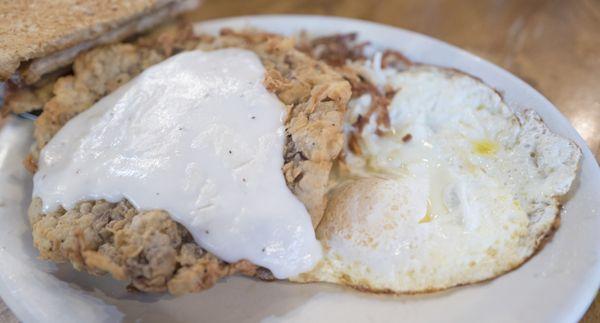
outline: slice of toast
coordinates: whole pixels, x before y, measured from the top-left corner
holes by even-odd
[[[0,36],[0,80],[4,81],[14,76],[29,84],[36,82],[44,75],[71,64],[79,53],[99,45],[121,40],[148,29],[177,14],[197,7],[199,0],[144,0],[122,1],[77,1],[69,0],[47,1],[35,0],[37,1],[4,1],[0,3]]]

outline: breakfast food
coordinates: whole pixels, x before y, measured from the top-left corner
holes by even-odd
[[[164,1],[146,0],[100,2],[96,1],[79,1],[59,0],[55,1],[1,2],[0,7],[0,15],[4,23],[0,25],[0,72],[0,81],[5,82],[4,105],[3,113],[10,111],[22,113],[40,109],[52,96],[53,84],[59,76],[68,73],[74,60],[78,55],[95,47],[120,41],[138,34],[156,26],[183,12],[197,8],[199,0],[168,0]]]
[[[71,64],[78,54],[91,48],[121,40],[146,30],[182,12],[196,8],[199,4],[199,0],[173,0],[159,1],[153,0],[115,1],[109,2],[60,0],[58,1],[2,2],[0,8],[3,22],[0,26],[0,32],[3,36],[0,40],[0,80],[4,81],[12,77],[20,79],[27,84],[33,84],[45,75]],[[62,18],[58,22],[57,17]]]
[[[567,194],[575,178],[581,152],[574,143],[551,132],[534,111],[512,112],[498,93],[478,80],[458,71],[429,66],[412,65],[403,58],[401,68],[385,66],[382,54],[376,52],[371,59],[358,58],[345,65],[370,84],[370,88],[350,101],[346,124],[346,145],[328,207],[316,232],[325,249],[324,260],[313,270],[293,279],[300,282],[319,281],[333,282],[375,292],[408,293],[432,291],[493,278],[517,267],[534,254],[559,223],[560,198]]]
[[[489,279],[515,268],[531,257],[559,224],[559,201],[569,190],[576,174],[581,151],[572,142],[551,133],[534,111],[511,112],[498,93],[479,80],[455,70],[415,64],[400,53],[357,42],[356,34],[294,39],[253,30],[223,30],[219,36],[195,35],[189,26],[179,25],[158,29],[148,35],[122,43],[100,46],[76,57],[71,74],[61,77],[47,76],[42,85],[11,90],[5,103],[16,113],[42,105],[42,113],[36,121],[35,143],[25,165],[35,173],[33,199],[29,211],[35,245],[44,259],[72,263],[75,268],[127,281],[134,290],[179,294],[204,290],[224,276],[239,273],[267,280],[286,279],[296,282],[330,282],[372,292],[405,293],[433,291]]]
[[[350,85],[327,66],[295,50],[290,39],[261,33],[237,33],[226,31],[219,37],[197,37],[188,32],[187,37],[177,28],[138,40],[135,44],[119,44],[98,48],[78,57],[74,65],[74,75],[59,79],[55,86],[55,96],[46,103],[43,112],[36,122],[37,145],[28,163],[33,170],[40,160],[48,164],[54,162],[53,149],[48,148],[48,155],[38,155],[38,151],[48,145],[70,142],[69,138],[62,139],[60,130],[68,120],[81,113],[64,131],[86,118],[98,119],[97,112],[113,108],[107,101],[118,101],[129,95],[143,94],[144,88],[137,90],[136,83],[149,87],[162,73],[172,67],[180,58],[203,59],[203,52],[193,51],[180,54],[143,72],[136,81],[130,82],[96,104],[95,108],[87,110],[98,99],[144,69],[139,65],[159,62],[177,49],[213,51],[225,48],[244,49],[238,58],[252,69],[252,55],[258,57],[265,69],[263,87],[276,95],[279,101],[287,107],[286,130],[280,134],[284,139],[282,172],[277,170],[291,190],[306,207],[306,222],[315,242],[311,223],[318,224],[326,203],[325,194],[329,170],[342,145],[342,118],[350,92]],[[211,286],[218,278],[236,272],[267,278],[273,277],[269,271],[245,260],[225,262],[196,244],[200,239],[193,220],[186,227],[174,222],[165,210],[139,211],[127,200],[107,202],[102,200],[81,201],[66,208],[43,207],[45,202],[35,197],[29,212],[33,228],[34,241],[42,257],[56,261],[71,261],[76,268],[96,273],[110,272],[115,278],[130,280],[134,288],[145,291],[162,291],[167,289],[174,294],[200,290]],[[231,80],[215,78],[221,88],[205,87],[206,95],[219,97],[240,88]],[[235,238],[224,239],[215,233],[215,240],[204,240],[209,248],[227,256],[218,246],[225,242],[252,245],[264,237],[256,236],[256,242]],[[36,174],[36,188],[42,187],[37,193],[43,197],[46,189],[62,189],[58,181],[44,189],[42,181],[56,175],[57,171]],[[266,228],[263,232],[265,237],[275,234],[286,234],[280,229],[274,230],[264,217],[265,223],[249,226],[255,230]],[[277,255],[280,239],[262,247],[262,253]],[[275,264],[267,262],[275,275],[283,278],[288,274]],[[319,245],[319,254],[303,254],[301,261],[313,256],[315,262],[321,254]],[[160,111],[147,107],[149,115],[161,116]],[[246,94],[253,103],[256,99],[247,88]],[[103,58],[113,63],[104,70]],[[184,82],[188,76],[172,74]],[[189,131],[203,132],[188,124]],[[167,122],[171,120],[145,119],[140,120]],[[84,175],[88,170],[81,170],[74,175]],[[302,226],[285,224],[295,230]],[[216,232],[225,224],[214,226]],[[197,75],[213,75],[206,71]],[[162,146],[159,141],[150,147]],[[101,126],[116,126],[110,122]],[[165,43],[173,46],[164,50]],[[198,87],[197,82],[188,86]],[[214,54],[227,55],[223,51]],[[249,221],[239,217],[237,221]]]

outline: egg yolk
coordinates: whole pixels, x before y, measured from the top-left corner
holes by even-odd
[[[497,144],[489,140],[485,139],[481,140],[480,140],[473,142],[474,151],[478,154],[484,156],[491,155],[495,154],[498,149],[498,148]]]

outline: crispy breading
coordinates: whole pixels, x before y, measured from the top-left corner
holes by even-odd
[[[43,105],[51,99],[55,80],[50,80],[38,86],[32,86],[20,87],[11,82],[5,82],[5,93],[3,105],[1,108],[0,113],[5,114],[12,112],[18,114],[42,109]]]
[[[351,93],[350,84],[328,66],[296,50],[292,39],[256,32],[235,33],[227,30],[220,37],[194,36],[189,28],[179,27],[160,31],[134,42],[104,46],[81,55],[74,61],[73,74],[58,79],[54,86],[54,96],[44,106],[43,112],[36,121],[35,133],[36,145],[26,163],[31,170],[35,170],[37,157],[40,151],[58,130],[70,119],[150,66],[182,50],[198,49],[207,50],[229,47],[249,48],[259,56],[266,70],[264,85],[288,107],[283,171],[290,190],[304,203],[311,216],[314,227],[319,223],[326,205],[326,189],[332,162],[338,155],[343,145],[342,126],[344,112]],[[172,220],[166,212],[158,210],[143,212],[136,211],[127,201],[112,203],[101,201],[84,201],[73,209],[42,214],[40,199],[34,199],[29,212],[33,230],[34,242],[42,258],[60,262],[70,261],[75,268],[97,274],[110,273],[117,279],[130,281],[133,288],[148,292],[168,291],[174,294],[199,291],[211,286],[220,278],[237,272],[265,279],[273,278],[269,271],[244,261],[232,264],[226,263],[197,246],[185,228]]]
[[[58,262],[70,261],[77,270],[84,270],[96,275],[110,273],[115,279],[130,280],[130,287],[144,292],[159,292],[168,291],[177,295],[189,292],[199,291],[211,287],[219,278],[238,272],[248,275],[254,275],[257,267],[245,261],[230,264],[222,261],[199,247],[185,228],[171,219],[165,211],[152,211],[140,212],[127,202],[111,203],[100,201],[83,202],[68,211],[62,209],[44,215],[42,211],[42,201],[36,197],[28,210],[33,229],[34,244],[39,250],[42,258]]]

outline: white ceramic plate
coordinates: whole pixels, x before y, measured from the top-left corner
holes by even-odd
[[[197,25],[198,31],[215,32],[224,27],[257,27],[275,32],[292,34],[304,29],[314,34],[358,32],[360,37],[378,46],[399,50],[415,61],[457,68],[479,77],[502,92],[510,105],[516,109],[527,107],[536,110],[554,131],[576,142],[584,150],[581,171],[570,200],[563,208],[561,228],[541,252],[519,269],[489,282],[429,295],[396,297],[369,295],[341,287],[323,284],[298,285],[282,282],[266,283],[240,277],[227,278],[208,291],[176,298],[165,295],[140,295],[127,293],[122,284],[105,277],[94,277],[74,271],[70,266],[53,264],[37,260],[26,216],[31,190],[31,176],[23,169],[21,162],[31,143],[31,126],[28,122],[12,118],[0,129],[0,295],[19,318],[26,322],[96,322],[121,320],[130,321],[208,322],[307,321],[346,322],[366,321],[453,322],[575,322],[580,318],[594,297],[600,282],[600,174],[599,166],[585,143],[569,123],[548,100],[515,76],[475,56],[437,40],[411,32],[373,23],[347,19],[311,16],[254,16],[205,22]]]

